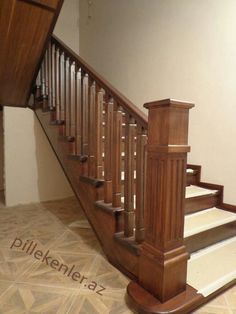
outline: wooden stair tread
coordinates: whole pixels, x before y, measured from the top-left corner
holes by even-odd
[[[218,190],[209,189],[201,187],[195,185],[191,185],[187,187],[186,188],[186,198],[191,198],[200,196],[209,195],[213,195],[218,193]]]
[[[197,197],[206,196],[210,195],[208,196],[214,195],[218,193],[218,190],[207,189],[205,188],[193,185],[191,185],[186,187],[186,199]],[[134,195],[134,205],[136,201],[136,195]],[[123,204],[124,202],[124,197],[121,197],[121,200]]]
[[[222,287],[236,279],[236,237],[218,243],[192,254],[190,259],[188,262],[187,283],[193,287],[201,294],[206,297],[218,290]]]
[[[121,174],[121,180],[124,181],[125,179],[125,171],[122,171]],[[186,172],[187,174],[191,174],[195,172],[193,172],[189,171],[193,169],[187,169]],[[136,171],[134,171],[134,179],[136,179]],[[205,194],[215,194],[210,192],[208,193]],[[104,170],[102,173],[102,176],[104,176]],[[204,189],[199,187],[199,192],[200,194],[200,189]],[[191,194],[195,193],[194,192],[192,190]],[[211,191],[215,191],[213,190],[208,190]],[[195,194],[197,192],[196,190]],[[188,196],[191,197],[193,196]],[[193,190],[193,188],[191,189]],[[203,195],[202,193],[201,195]]]
[[[212,208],[195,213],[189,215],[185,215],[185,219],[184,236],[185,238],[204,231],[217,227],[221,225],[235,221],[236,221],[236,214],[214,207]]]

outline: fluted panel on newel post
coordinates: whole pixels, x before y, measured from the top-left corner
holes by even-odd
[[[142,247],[139,266],[139,284],[162,302],[166,301],[185,290],[186,284],[187,262],[189,255],[186,251],[183,240],[184,228],[185,187],[187,152],[191,151],[188,145],[188,131],[189,109],[193,107],[193,104],[168,99],[150,103],[143,105],[149,110],[148,131],[147,156],[146,191],[146,196],[144,215],[145,238]]]

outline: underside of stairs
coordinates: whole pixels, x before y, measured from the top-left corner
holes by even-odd
[[[148,104],[149,119],[89,66],[58,39],[53,37],[46,52],[36,83],[33,108],[58,159],[74,191],[110,262],[133,280],[129,285],[127,291],[127,303],[140,313],[189,313],[235,283],[236,275],[236,207],[223,203],[223,186],[201,181],[201,166],[186,164],[186,156],[189,149],[187,145],[188,111],[193,105],[177,101],[166,100]]]

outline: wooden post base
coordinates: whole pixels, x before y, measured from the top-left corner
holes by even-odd
[[[166,302],[162,303],[152,295],[149,293],[135,282],[130,282],[127,288],[127,292],[126,301],[130,307],[135,309],[138,313],[147,314],[155,313],[156,314],[164,314],[168,313],[175,314],[173,313],[180,314],[191,313],[191,311],[199,306],[203,303],[205,298],[200,294],[197,294],[197,291],[192,287],[188,285],[185,291],[179,294],[175,297],[171,299]]]

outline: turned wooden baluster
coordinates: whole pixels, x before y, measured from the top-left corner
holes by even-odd
[[[106,98],[105,103],[105,137],[104,158],[104,202],[107,203],[112,203],[112,179],[113,153],[112,155],[113,147],[113,112],[114,104],[113,99],[108,100]],[[104,97],[107,98],[106,96]]]
[[[187,260],[189,256],[184,245],[183,233],[184,229],[184,219],[186,175],[186,165],[187,153],[190,149],[187,144],[188,132],[188,125],[189,109],[193,107],[192,104],[175,101],[167,99],[162,101],[146,104],[145,106],[149,111],[147,155],[146,193],[145,208],[145,237],[142,247],[139,265],[139,281],[142,287],[157,297],[160,302],[165,302],[185,290],[186,286]]]
[[[59,73],[60,81],[60,86],[59,90],[60,90],[59,96],[60,110],[60,119],[61,121],[65,121],[65,57],[64,53],[61,53],[60,58],[60,65],[59,69],[60,75]]]
[[[45,70],[45,56],[42,62],[41,69],[41,95],[44,100],[46,97],[46,85]]]
[[[95,178],[96,173],[95,168],[95,147],[96,143],[95,130],[95,122],[96,120],[95,115],[96,95],[96,86],[95,82],[90,81],[89,84],[89,106],[88,110],[89,116],[89,132],[88,136],[89,148],[88,169],[88,173],[89,177]]]
[[[134,200],[134,179],[135,163],[134,158],[135,148],[135,144],[136,126],[135,121],[132,117],[127,114],[126,116],[125,137],[125,172],[124,195],[124,237],[131,237],[134,233]]]
[[[74,141],[72,145],[71,152],[72,155],[75,155],[75,144],[76,128],[76,113],[75,115],[76,97],[75,93],[76,85],[76,79],[75,64],[74,61],[71,65],[70,74],[70,137],[71,141]]]
[[[67,58],[65,64],[65,134],[68,138],[69,140],[71,128],[70,119],[70,109],[71,111],[70,104],[71,97],[70,92],[70,77],[71,79],[70,73],[71,69],[70,64],[70,60],[71,59]]]
[[[48,88],[48,100],[49,108],[52,109],[52,48],[51,50],[52,46],[51,43],[49,43],[47,57],[47,65],[48,69],[47,74],[47,82],[46,84]]]
[[[48,104],[47,97],[48,99],[47,92],[46,80],[47,66],[47,60],[46,62],[47,56],[46,58],[47,50],[46,52],[43,61],[42,65],[41,78],[41,89],[42,105],[42,109],[45,110],[48,108]]]
[[[48,101],[47,106],[49,106],[49,84],[48,80],[49,74],[49,70],[48,59],[49,49],[47,49],[45,55],[45,59],[43,60],[45,60],[44,64],[45,70],[45,96],[47,97],[45,97]],[[46,109],[45,107],[44,109]]]
[[[81,150],[82,142],[81,138],[82,132],[82,108],[81,104],[82,102],[82,97],[81,74],[81,69],[79,69],[76,74],[76,98],[76,127],[75,146],[76,154],[77,156],[81,156]]]
[[[56,120],[58,123],[61,119],[60,114],[60,52],[58,48],[57,48],[55,52],[55,97],[56,115]]]
[[[55,50],[55,44],[51,45],[51,53],[50,57],[51,69],[51,78],[50,76],[51,83],[51,107],[54,108],[55,108],[55,97],[56,99],[55,92],[56,87],[55,72],[56,74],[55,67],[55,57],[56,59]]]
[[[112,199],[112,206],[115,207],[121,207],[121,173],[122,155],[121,157],[122,149],[122,109],[116,101],[114,104],[114,109],[113,118],[114,122],[113,139],[113,154],[112,180],[113,184]]]
[[[143,129],[143,127],[139,125],[137,127],[137,133],[136,156],[136,198],[135,221],[135,240],[139,243],[141,243],[144,239],[144,202],[145,188],[146,166],[146,152],[145,148],[147,141],[147,130]]]
[[[103,178],[102,177],[103,167],[103,159],[102,155],[103,151],[102,149],[103,145],[102,140],[102,132],[103,112],[103,90],[101,89],[96,85],[95,110],[95,127],[94,131],[95,145],[95,152],[94,150],[95,158],[95,177],[99,179]]]
[[[41,84],[41,78],[42,70],[40,67],[40,69],[37,76],[36,81],[36,86],[35,97],[36,99],[40,98],[41,94],[42,87]]]
[[[82,73],[82,117],[82,155],[84,156],[88,156],[88,121],[89,123],[88,116],[88,109],[89,101],[88,74]]]

